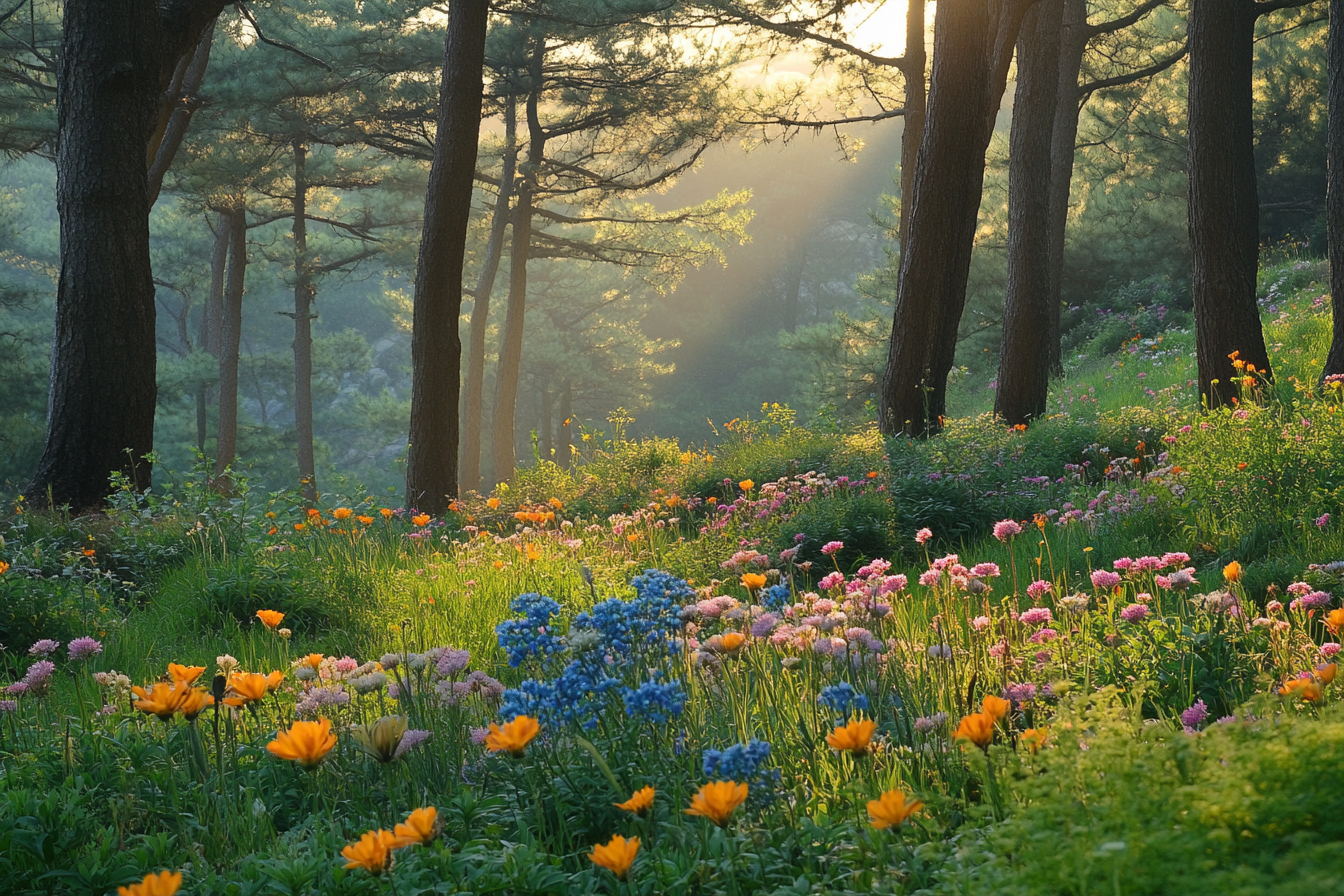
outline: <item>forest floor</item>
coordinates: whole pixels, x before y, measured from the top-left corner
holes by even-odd
[[[883,441],[872,429],[798,425],[786,407],[734,422],[711,452],[656,440],[590,442],[574,472],[543,464],[435,519],[360,495],[330,496],[310,507],[295,493],[219,495],[188,479],[173,496],[118,494],[106,515],[75,519],[17,508],[0,527],[0,656],[8,692],[0,706],[0,891],[16,894],[108,894],[166,870],[187,894],[526,893],[1317,893],[1344,877],[1344,726],[1332,683],[1344,611],[1344,391],[1315,392],[1331,324],[1316,267],[1289,264],[1266,270],[1261,287],[1275,380],[1251,379],[1239,407],[1204,414],[1194,405],[1192,334],[1151,309],[1108,316],[1070,356],[1047,419],[1022,432],[970,415],[927,442]]]

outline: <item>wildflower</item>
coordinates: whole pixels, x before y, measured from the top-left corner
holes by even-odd
[[[379,875],[390,867],[392,858],[392,850],[400,845],[392,832],[380,830],[366,832],[357,843],[349,844],[342,849],[342,856],[347,859],[345,869],[362,868],[375,875]]]
[[[329,719],[321,718],[317,721],[295,721],[288,731],[278,732],[276,739],[267,745],[268,751],[279,758],[298,762],[306,769],[314,769],[337,743],[336,735],[331,732],[331,723]]]
[[[382,508],[379,512],[385,521],[391,519],[394,514],[394,510],[387,508]]]
[[[182,873],[173,871],[165,870],[155,874],[147,874],[140,883],[127,886],[118,886],[118,896],[173,896],[181,886]]]
[[[655,789],[650,786],[645,786],[639,790],[635,791],[627,801],[620,803],[614,803],[615,807],[638,815],[643,815],[651,809],[655,796]]]
[[[284,618],[284,614],[273,610],[260,610],[255,615],[268,629],[275,630]]]
[[[394,754],[394,759],[399,759],[431,737],[431,731],[419,729],[408,729],[403,735]]]
[[[739,487],[745,492],[751,491],[755,485],[754,481],[750,479],[744,479],[738,483]]]
[[[731,781],[716,781],[704,784],[693,797],[690,808],[683,810],[685,814],[708,818],[720,827],[725,826],[735,809],[748,797],[748,784]]]
[[[238,660],[230,655],[226,654],[216,657],[217,665],[221,674],[228,675],[239,665]]]
[[[486,746],[491,752],[508,751],[513,757],[521,757],[530,741],[539,733],[540,727],[539,722],[533,717],[518,714],[511,722],[505,724],[502,728],[493,723],[489,725],[490,733],[486,740]]]
[[[394,759],[402,738],[408,727],[408,719],[403,716],[386,716],[379,719],[374,723],[351,726],[350,733],[361,750],[380,763],[388,763]]]
[[[865,710],[869,708],[869,702],[866,696],[859,694],[847,681],[821,689],[817,702],[846,717],[852,709]]]
[[[283,639],[289,639],[292,635],[292,630],[286,627],[282,627],[277,630],[277,635]]]
[[[1339,634],[1341,627],[1344,627],[1344,609],[1335,609],[1326,614],[1323,621],[1327,628],[1334,634]]]
[[[285,677],[283,671],[275,670],[265,676],[267,693],[276,690],[283,682]]]
[[[839,541],[832,541],[827,543],[820,549],[822,554],[829,556],[839,552],[844,546],[843,542]]]
[[[1314,677],[1322,684],[1330,684],[1336,676],[1337,672],[1337,663],[1327,663],[1316,666],[1314,672]]]
[[[1048,726],[1043,726],[1040,728],[1031,728],[1024,731],[1021,736],[1021,740],[1033,754],[1043,747],[1048,739],[1050,731]]]
[[[441,824],[434,806],[414,809],[405,821],[396,825],[393,832],[400,846],[431,843],[441,832]]]
[[[961,722],[953,735],[954,740],[968,741],[983,749],[987,748],[993,737],[995,718],[985,713],[973,713],[962,718]]]
[[[80,661],[101,653],[103,649],[102,643],[88,636],[78,638],[70,642],[68,646],[69,656],[72,661]]]
[[[205,667],[189,666],[185,666],[170,662],[168,665],[168,673],[171,679],[176,682],[182,682],[189,685],[194,683],[205,670]]]
[[[1282,696],[1295,697],[1299,698],[1304,702],[1314,702],[1319,701],[1322,695],[1322,689],[1320,683],[1313,677],[1293,679],[1285,683],[1277,692]]]
[[[1120,618],[1127,623],[1136,624],[1146,618],[1148,611],[1148,607],[1140,602],[1126,606],[1120,613]]]
[[[1091,580],[1095,588],[1102,590],[1110,590],[1119,584],[1120,580],[1120,576],[1116,573],[1104,570],[1094,570],[1091,575]]]
[[[1199,725],[1203,723],[1207,718],[1209,714],[1207,707],[1204,701],[1201,699],[1195,702],[1192,706],[1181,712],[1181,720],[1183,725],[1187,732],[1197,730]]]
[[[1314,521],[1316,526],[1320,529],[1324,529],[1329,525],[1331,518],[1331,513],[1325,513]],[[4,572],[1,569],[0,572]]]
[[[634,836],[628,840],[621,835],[614,835],[606,845],[595,844],[590,859],[594,864],[607,869],[614,873],[618,879],[624,880],[635,860],[640,846],[640,839]]]
[[[360,515],[356,517],[357,521],[366,527],[372,525],[374,518],[367,515]]]
[[[1021,613],[1018,618],[1021,623],[1028,625],[1046,624],[1052,621],[1052,613],[1050,609],[1043,607],[1032,607]]]
[[[946,723],[948,717],[946,712],[939,712],[930,716],[917,718],[914,723],[914,729],[922,733],[930,731],[941,726]]]
[[[1011,538],[1019,534],[1023,531],[1021,525],[1010,519],[1000,521],[995,524],[993,528],[993,533],[994,537],[1002,542],[1006,542]]]
[[[867,801],[867,809],[872,827],[879,830],[900,826],[915,812],[923,807],[922,801],[916,799],[907,802],[907,796],[902,791],[893,789],[883,793],[878,800]]]
[[[1038,600],[1043,596],[1051,592],[1053,588],[1052,583],[1042,580],[1037,580],[1028,585],[1026,591],[1027,595],[1033,600]]]
[[[758,573],[746,573],[741,576],[741,583],[748,591],[753,592],[757,591],[764,587],[767,580],[765,575]]]
[[[733,631],[722,634],[719,642],[719,646],[722,652],[732,654],[740,650],[746,641],[746,636],[739,632]]]
[[[184,717],[188,722],[192,722],[208,707],[215,704],[214,697],[208,694],[203,690],[195,688],[190,688],[182,683],[182,687],[187,688],[180,702],[180,709]]]
[[[982,702],[982,712],[996,721],[1003,719],[1011,709],[1011,704],[1009,701],[993,695],[986,695]]]
[[[933,536],[931,529],[927,528],[922,528],[915,534],[915,539],[918,544],[923,545],[927,543]]]
[[[36,642],[30,647],[28,652],[30,656],[48,656],[55,652],[60,646],[60,642],[52,639],[43,639]]]
[[[1225,580],[1230,583],[1236,583],[1242,578],[1242,569],[1241,564],[1235,560],[1225,566],[1223,570],[1223,575]]]
[[[338,507],[333,510],[332,513],[333,517],[337,520],[343,521],[351,517],[353,512],[350,508]]]
[[[1037,688],[1035,684],[1030,682],[1010,684],[1004,689],[1003,696],[1007,701],[1020,705],[1035,700],[1037,695]]]
[[[231,706],[240,707],[264,699],[269,690],[267,676],[256,673],[234,673],[228,677],[228,689],[232,694],[224,699],[224,703]]]
[[[638,689],[624,688],[622,696],[626,711],[628,716],[657,724],[666,722],[682,713],[687,699],[680,681],[674,680],[662,685],[656,681],[646,681]]]
[[[845,726],[837,726],[826,738],[827,744],[837,751],[848,751],[857,756],[866,754],[876,727],[875,722],[871,720],[858,719],[849,721]]]
[[[181,691],[166,683],[159,682],[154,684],[149,692],[138,686],[131,689],[136,697],[135,708],[139,711],[155,715],[162,721],[169,722],[179,709],[186,694],[186,685]]]
[[[297,661],[297,665],[305,665],[315,670],[320,667],[325,655],[318,653],[311,653]]]
[[[0,560],[0,575],[4,574],[10,569],[10,565],[8,562]]]
[[[418,514],[412,517],[411,522],[418,527],[423,527],[429,524],[431,520],[431,516],[428,514]]]

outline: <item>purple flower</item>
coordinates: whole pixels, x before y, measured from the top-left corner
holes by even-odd
[[[329,687],[318,687],[307,690],[295,706],[295,712],[297,716],[307,717],[319,714],[323,707],[347,705],[350,701],[349,695],[340,684]]]
[[[1332,598],[1329,593],[1319,591],[1315,591],[1297,598],[1290,603],[1289,607],[1293,610],[1300,610],[1319,609],[1328,607],[1331,602]]]
[[[779,621],[778,617],[771,613],[767,612],[759,616],[752,622],[751,629],[752,636],[756,638],[765,638],[771,633]]]
[[[927,732],[943,725],[947,721],[948,717],[947,713],[943,712],[939,712],[930,716],[917,718],[914,723],[915,730],[921,732]]]
[[[1044,628],[1039,630],[1028,638],[1029,642],[1036,644],[1046,643],[1055,639],[1058,637],[1058,632],[1051,628]]]
[[[1120,576],[1113,572],[1102,570],[1096,570],[1091,575],[1091,580],[1095,588],[1102,590],[1110,590],[1120,583]]]
[[[17,700],[0,700],[0,714],[17,711],[18,706]]]
[[[829,556],[834,554],[843,549],[844,545],[842,541],[830,541],[821,548],[821,553]]]
[[[68,646],[69,656],[72,661],[86,660],[90,657],[101,653],[103,649],[102,643],[88,636],[75,639]]]
[[[1141,603],[1136,603],[1129,605],[1121,610],[1120,614],[1120,618],[1127,623],[1136,624],[1144,619],[1148,614],[1148,607]]]
[[[1031,701],[1035,699],[1037,695],[1037,686],[1033,683],[1028,682],[1024,683],[1010,684],[1004,689],[1003,697],[1019,705],[1023,703]]]
[[[1323,529],[1327,527],[1331,519],[1331,515],[1329,513],[1325,513],[1315,520],[1315,524],[1319,529]]]
[[[418,746],[430,737],[431,732],[419,729],[409,729],[403,733],[402,737],[395,750],[393,758],[400,758],[410,751]]]
[[[1181,720],[1186,732],[1192,732],[1197,730],[1199,725],[1205,721],[1210,714],[1204,701],[1201,699],[1196,701],[1193,705],[1181,713]]]
[[[997,522],[993,528],[993,533],[994,537],[1002,542],[1006,542],[1011,538],[1019,534],[1023,531],[1021,526],[1015,521],[1009,519]]]
[[[52,639],[42,639],[33,644],[30,648],[28,652],[30,656],[48,656],[55,652],[60,646],[60,642]]]
[[[445,677],[451,677],[464,670],[470,663],[470,651],[465,649],[447,648],[440,654],[436,664],[438,672]]]

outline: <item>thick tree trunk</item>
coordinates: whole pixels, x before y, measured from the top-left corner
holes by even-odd
[[[461,491],[478,490],[481,486],[481,457],[483,430],[483,399],[486,340],[490,300],[500,263],[509,217],[517,159],[515,99],[509,96],[506,104],[505,119],[506,136],[499,190],[491,223],[491,229],[482,268],[473,294],[474,300],[470,324],[467,371],[463,392],[462,439],[459,484]]]
[[[306,148],[299,140],[293,143],[294,159],[293,229],[295,292],[295,308],[294,313],[295,335],[292,346],[294,357],[294,404],[297,445],[296,452],[301,491],[308,501],[317,501],[315,473],[312,392],[312,302],[315,295],[306,244],[306,203],[309,186],[306,177]]]
[[[901,152],[901,208],[898,229],[899,249],[904,254],[907,243],[911,207],[913,203],[913,187],[918,151],[924,127],[927,101],[925,30],[926,0],[909,0],[907,11],[906,47],[901,68],[905,82],[905,100]]]
[[[413,382],[406,497],[408,505],[435,515],[444,514],[458,493],[459,405],[461,346],[459,327],[462,299],[462,276],[482,109],[482,75],[489,6],[482,0],[454,0],[450,4],[439,98],[435,151],[427,193],[415,289],[412,352]]]
[[[158,127],[150,137],[146,161],[148,169],[148,195],[151,206],[156,202],[162,187],[163,180],[187,132],[192,116],[201,103],[198,95],[207,70],[214,32],[213,20],[201,35],[193,54],[180,59],[169,88],[160,102],[168,104],[168,108],[160,110]]]
[[[1010,140],[1008,231],[1008,270],[994,413],[1010,425],[1025,424],[1046,413],[1051,364],[1050,251],[1050,212],[1053,134],[1059,84],[1061,26],[1064,0],[1042,0],[1026,14],[1017,43],[1018,74]]]
[[[1258,201],[1255,171],[1252,88],[1255,11],[1254,0],[1192,0],[1188,25],[1190,53],[1188,151],[1189,199],[1189,228],[1194,262],[1193,287],[1200,394],[1210,408],[1229,403],[1237,395],[1231,354],[1269,375],[1269,365],[1256,298],[1258,255]]]
[[[1330,0],[1327,68],[1328,72],[1328,148],[1327,227],[1333,318],[1333,338],[1321,377],[1344,374],[1344,0]]]
[[[221,476],[236,459],[238,419],[238,380],[244,283],[247,265],[246,211],[244,204],[240,203],[220,218],[227,220],[230,256],[219,343],[217,352],[219,376],[219,404],[215,472],[216,476]]]
[[[78,512],[101,505],[109,494],[111,473],[124,473],[138,490],[149,486],[156,392],[155,295],[150,263],[145,151],[159,93],[159,23],[157,7],[148,0],[66,0],[57,75],[58,145],[56,162],[61,264],[56,306],[46,442],[40,464],[27,493],[33,507],[68,505]]]
[[[1049,363],[1052,376],[1062,374],[1061,331],[1062,277],[1072,179],[1080,114],[1078,88],[1083,59],[1087,44],[1087,0],[1064,0],[1060,39],[1058,84],[1051,142],[1049,264],[1049,279],[1047,303],[1050,312]]]
[[[496,482],[509,480],[513,475],[516,467],[515,438],[515,413],[523,343],[527,282],[527,266],[530,250],[534,192],[538,166],[543,162],[546,137],[539,122],[538,104],[545,48],[544,39],[537,37],[530,65],[530,91],[525,105],[529,133],[528,160],[518,187],[518,197],[513,217],[510,274],[510,288],[496,378],[496,395],[493,413],[493,477]]]
[[[946,402],[946,379],[954,360],[957,330],[962,312],[983,184],[986,153],[1006,81],[1011,52],[1028,0],[941,0],[936,13],[933,63],[926,117],[912,186],[908,243],[901,255],[891,341],[879,399],[879,423],[884,432],[922,436],[940,430]]]

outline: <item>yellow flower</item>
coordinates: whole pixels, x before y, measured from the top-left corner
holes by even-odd
[[[530,561],[536,561],[541,559],[542,553],[536,544],[529,542],[526,546],[526,559]]]
[[[751,491],[754,487],[755,484],[753,480],[749,479],[745,479],[738,483],[740,488],[744,491]]]
[[[422,513],[412,517],[412,523],[419,527],[425,527],[431,520],[430,515]]]
[[[168,665],[168,674],[173,681],[178,681],[188,684],[194,683],[205,670],[205,667],[191,666],[185,666],[170,662]]]
[[[317,722],[307,721],[295,721],[288,731],[278,732],[276,739],[267,745],[268,751],[279,758],[298,762],[305,768],[310,769],[315,768],[337,743],[336,735],[332,732],[330,719],[320,718]]]
[[[8,562],[0,560],[0,575],[4,574],[10,569],[10,565]]]
[[[875,721],[863,719],[856,719],[843,726],[837,726],[826,738],[827,744],[837,751],[848,751],[858,755],[866,753],[876,728]]]
[[[208,694],[203,689],[189,688],[183,697],[180,704],[181,711],[188,722],[194,721],[202,711],[215,703],[214,697]]]
[[[145,876],[141,883],[128,886],[118,886],[118,896],[173,896],[181,886],[182,876],[180,872],[164,870],[156,874],[151,873]]]
[[[366,832],[357,843],[349,844],[342,849],[342,856],[347,859],[345,869],[362,868],[375,875],[379,875],[391,866],[392,850],[398,847],[396,836],[390,831],[380,830]]]
[[[528,744],[539,732],[539,722],[534,718],[520,714],[501,728],[494,723],[490,723],[486,743],[487,749],[493,752],[506,751],[515,757],[522,756]]]
[[[867,809],[872,827],[879,830],[899,826],[911,815],[923,807],[922,801],[916,799],[906,803],[907,796],[900,790],[888,790],[877,800],[867,801]]]
[[[395,753],[408,726],[408,718],[403,716],[387,716],[379,719],[371,725],[365,724],[354,726],[350,729],[350,733],[360,748],[369,756],[382,763],[391,762],[395,757]]]
[[[1224,577],[1227,582],[1232,583],[1238,582],[1242,575],[1242,569],[1241,564],[1235,560],[1224,567],[1223,572]]]
[[[749,591],[756,591],[764,587],[766,583],[766,576],[758,573],[746,573],[741,576],[741,584]]]
[[[992,739],[995,720],[992,716],[986,713],[975,713],[963,717],[953,736],[953,740],[963,740],[968,741],[985,750]]]
[[[655,798],[655,790],[650,786],[646,786],[634,792],[630,799],[621,803],[614,803],[615,807],[630,812],[641,815],[645,814],[652,806]]]
[[[273,630],[280,624],[284,617],[284,614],[273,610],[261,610],[255,614],[267,628]]]
[[[983,713],[990,716],[996,721],[1003,719],[1007,714],[1011,708],[1011,704],[1008,700],[992,695],[987,695],[982,702],[982,709]]]
[[[501,501],[496,497],[492,497],[487,500],[487,506],[491,509],[497,509],[501,506]]]
[[[187,686],[182,684],[182,691],[164,682],[155,682],[149,692],[138,686],[131,688],[136,698],[135,707],[139,711],[155,715],[161,720],[167,722],[181,709]]]
[[[431,843],[439,834],[441,827],[435,806],[414,809],[404,822],[396,825],[394,831],[399,846]]]
[[[1024,731],[1021,736],[1021,740],[1033,754],[1043,747],[1049,737],[1050,730],[1048,726],[1043,726],[1040,728],[1031,728]]]
[[[684,810],[685,814],[707,818],[722,827],[726,824],[735,809],[748,797],[748,784],[731,781],[716,781],[704,784],[693,797],[690,808]]]
[[[224,703],[231,706],[239,707],[264,699],[269,689],[267,676],[255,673],[236,672],[229,676],[228,687],[231,694],[225,698]]]
[[[637,836],[628,840],[621,835],[614,835],[606,845],[595,844],[590,859],[594,864],[612,871],[619,879],[624,879],[632,866],[641,844]]]

